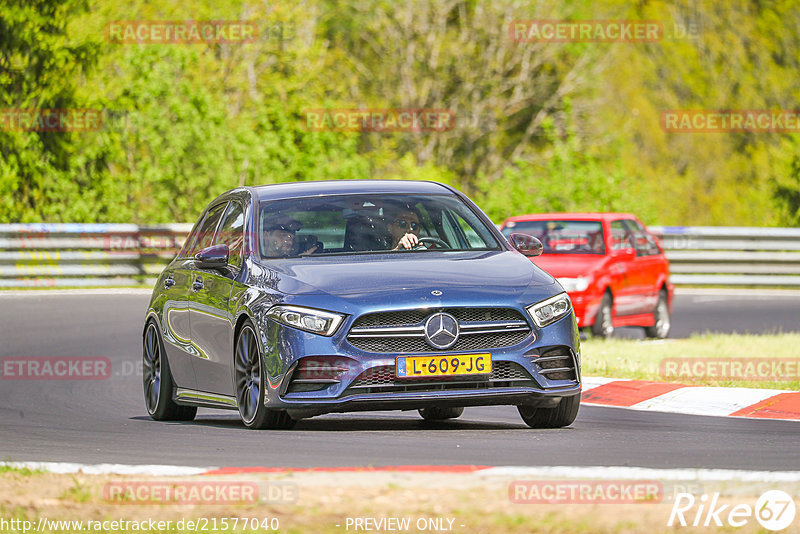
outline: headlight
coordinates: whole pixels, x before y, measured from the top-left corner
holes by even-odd
[[[579,277],[575,278],[558,278],[557,280],[564,290],[568,292],[581,292],[586,290],[589,286],[590,278],[588,277]]]
[[[273,306],[267,314],[268,317],[282,324],[317,334],[328,336],[332,335],[344,319],[344,315],[330,312],[301,307],[291,306]]]
[[[571,308],[571,301],[565,292],[530,306],[526,308],[528,312],[538,327],[543,327],[549,325],[570,312]]]

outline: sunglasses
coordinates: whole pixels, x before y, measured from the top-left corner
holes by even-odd
[[[395,219],[393,223],[403,229],[410,227],[411,231],[416,231],[419,229],[420,225],[417,221],[408,221],[404,219]]]

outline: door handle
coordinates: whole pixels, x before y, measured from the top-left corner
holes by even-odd
[[[164,280],[164,288],[167,289],[175,285],[175,279],[170,276]]]
[[[193,292],[197,292],[205,287],[201,278],[198,278],[193,282],[192,286]]]

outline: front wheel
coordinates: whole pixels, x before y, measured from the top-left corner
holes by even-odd
[[[606,292],[603,297],[593,325],[591,329],[593,336],[603,338],[609,338],[613,336],[614,331],[612,309],[612,299],[610,293]]]
[[[172,398],[176,389],[165,353],[160,333],[155,323],[151,320],[147,325],[143,339],[143,381],[144,397],[147,410],[152,419],[159,421],[190,421],[194,419],[197,411],[197,407],[177,405]]]
[[[580,394],[568,397],[563,397],[557,406],[552,408],[546,408],[526,406],[522,405],[518,406],[519,413],[525,423],[532,428],[559,428],[567,426],[573,423],[576,418],[580,405]]]
[[[660,291],[659,298],[654,314],[655,324],[651,327],[645,327],[645,333],[648,338],[660,339],[664,339],[668,337],[671,327],[671,323],[667,299],[667,295],[665,291]]]
[[[238,337],[235,349],[235,364],[236,398],[240,416],[246,427],[253,429],[291,429],[297,422],[284,411],[266,409],[264,402],[265,378],[260,351],[257,343],[255,331],[249,320],[242,328]]]

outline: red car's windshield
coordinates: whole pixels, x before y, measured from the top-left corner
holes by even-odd
[[[526,233],[538,238],[543,243],[543,254],[605,254],[605,247],[602,223],[597,221],[547,220],[539,220],[535,221],[507,222],[502,231],[505,236],[515,232]]]

